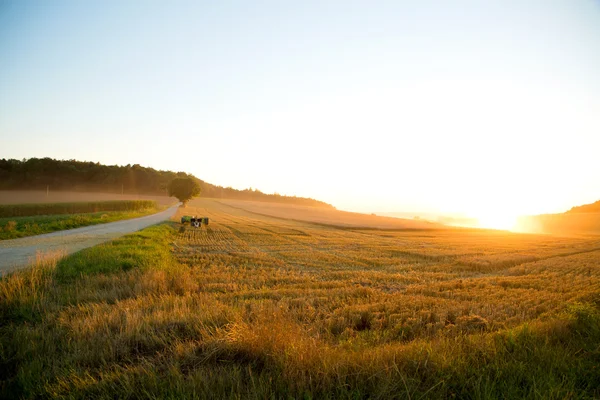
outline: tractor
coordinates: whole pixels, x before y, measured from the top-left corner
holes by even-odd
[[[202,226],[202,224],[207,225],[208,225],[209,221],[208,217],[185,216],[181,216],[181,224],[184,225],[189,222],[192,227],[197,227],[197,228]]]

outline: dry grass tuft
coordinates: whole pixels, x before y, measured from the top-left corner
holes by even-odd
[[[26,270],[22,272],[9,274],[1,278],[0,283],[0,320],[7,320],[16,315],[22,314],[30,316],[35,314],[44,312],[49,306],[52,300],[47,296],[49,292],[53,287],[57,263],[66,255],[63,251],[59,251],[46,253],[38,252],[30,267]]]

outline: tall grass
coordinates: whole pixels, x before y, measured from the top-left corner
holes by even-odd
[[[355,232],[251,217],[202,201],[195,213],[211,216],[211,226],[179,232],[171,225],[160,225],[54,262],[44,274],[21,271],[0,280],[2,308],[0,331],[0,369],[2,396],[17,398],[379,398],[383,399],[456,398],[596,398],[600,396],[600,264],[595,241],[468,232],[441,233],[421,232]]]
[[[37,215],[77,214],[82,213],[90,213],[104,211],[136,211],[151,208],[157,208],[156,201],[146,200],[120,200],[118,201],[103,201],[60,203],[17,204],[6,204],[0,205],[0,218],[5,217],[21,217]]]
[[[23,320],[32,319],[34,315],[38,315],[46,310],[48,290],[53,286],[57,262],[65,255],[61,251],[49,253],[37,253],[34,263],[26,270],[21,273],[11,274],[2,278],[0,286],[0,317],[1,325],[12,320]]]

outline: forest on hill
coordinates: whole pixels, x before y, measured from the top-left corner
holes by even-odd
[[[517,222],[517,229],[524,232],[562,234],[567,235],[579,235],[583,234],[587,235],[591,234],[596,235],[600,234],[600,200],[596,202],[573,207],[569,210],[563,213],[534,215],[520,217]]]
[[[572,208],[568,211],[565,213],[600,213],[600,201],[596,201],[596,202],[589,204],[578,206]]]
[[[190,177],[198,182],[201,188],[201,196],[205,197],[274,202],[301,205],[334,208],[330,204],[310,198],[272,194],[267,194],[255,189],[238,190],[230,187],[222,187],[205,182],[191,174],[183,172],[164,171],[142,166],[138,164],[122,166],[72,160],[57,160],[50,158],[31,158],[22,160],[10,159],[0,159],[0,190],[44,190],[48,187],[55,191],[83,191],[136,194],[155,195],[165,195],[168,182],[177,177]]]

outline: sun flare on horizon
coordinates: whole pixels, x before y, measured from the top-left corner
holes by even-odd
[[[515,213],[497,212],[490,212],[492,213],[482,214],[477,216],[478,223],[480,228],[490,229],[505,230],[512,231],[516,230],[519,216]]]

